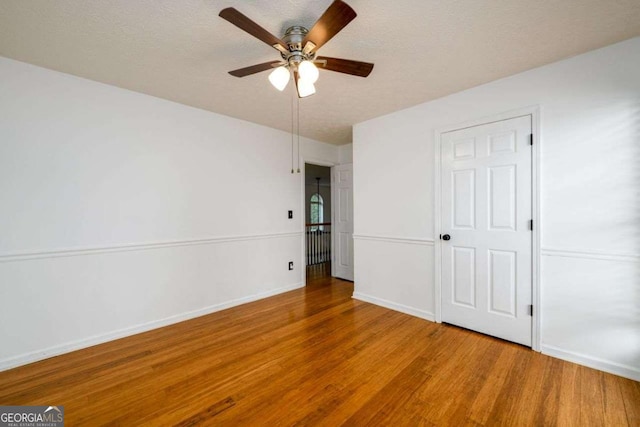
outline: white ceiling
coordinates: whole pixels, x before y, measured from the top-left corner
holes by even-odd
[[[635,0],[346,0],[359,16],[319,51],[321,55],[376,63],[372,73],[367,79],[323,71],[317,85],[318,94],[301,101],[301,135],[336,144],[350,143],[353,124],[538,66],[640,35],[640,0]],[[239,79],[228,75],[227,71],[280,58],[276,51],[217,16],[220,10],[231,5],[277,36],[281,36],[287,27],[294,24],[311,27],[332,0],[3,0],[0,4],[0,55],[124,88],[284,130],[291,130],[290,93],[278,93],[267,81],[267,72]]]

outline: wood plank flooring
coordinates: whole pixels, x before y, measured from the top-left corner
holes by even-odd
[[[352,299],[352,283],[323,277],[311,277],[306,288],[184,322],[0,373],[0,405],[64,405],[67,425],[157,425],[286,426],[301,425],[352,426],[371,425],[398,426],[436,425],[591,426],[640,426],[640,383],[542,355],[524,347],[451,326],[436,324]]]

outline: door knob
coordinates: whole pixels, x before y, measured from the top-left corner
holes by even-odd
[[[448,234],[443,234],[445,235],[441,235],[441,239],[447,241],[451,239],[451,236]]]

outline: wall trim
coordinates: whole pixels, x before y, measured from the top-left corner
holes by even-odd
[[[305,286],[300,282],[292,285],[278,288],[202,308],[137,325],[95,336],[54,346],[5,359],[0,359],[0,371],[3,371],[63,354],[145,332],[185,321],[265,298],[297,289]]]
[[[629,262],[633,262],[640,263],[640,254],[628,253],[618,253],[601,251],[583,250],[578,251],[569,249],[557,248],[542,248],[542,256],[578,258],[585,259],[593,259],[610,261]]]
[[[354,292],[352,298],[396,311],[411,315],[420,318],[430,321],[435,322],[435,317],[433,313],[423,310],[375,297],[358,292]]]
[[[640,381],[640,369],[631,366],[620,364],[575,352],[566,350],[550,345],[542,344],[541,349],[542,353],[556,358],[575,363],[595,369],[634,380],[636,381]]]
[[[400,243],[420,245],[430,246],[434,246],[435,242],[434,239],[419,238],[405,237],[387,236],[379,235],[374,235],[354,234],[353,237],[356,240],[380,241],[384,242],[395,243]]]
[[[206,245],[231,242],[293,237],[301,236],[303,232],[281,232],[267,234],[214,237],[196,239],[124,244],[118,245],[106,246],[71,248],[65,248],[37,251],[0,254],[0,263],[7,262],[49,258],[66,257],[107,253],[136,251],[156,249],[185,246]]]

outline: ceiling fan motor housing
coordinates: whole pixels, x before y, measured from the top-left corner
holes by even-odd
[[[287,44],[290,51],[302,51],[302,42],[304,38],[308,33],[308,29],[304,27],[300,26],[290,26],[285,32],[283,39]]]
[[[313,60],[315,57],[315,53],[310,52],[306,53],[304,47],[302,44],[305,37],[309,32],[307,28],[300,26],[292,26],[287,29],[283,38],[287,45],[289,50],[289,53],[281,52],[282,58],[290,65],[297,65],[304,60]]]

